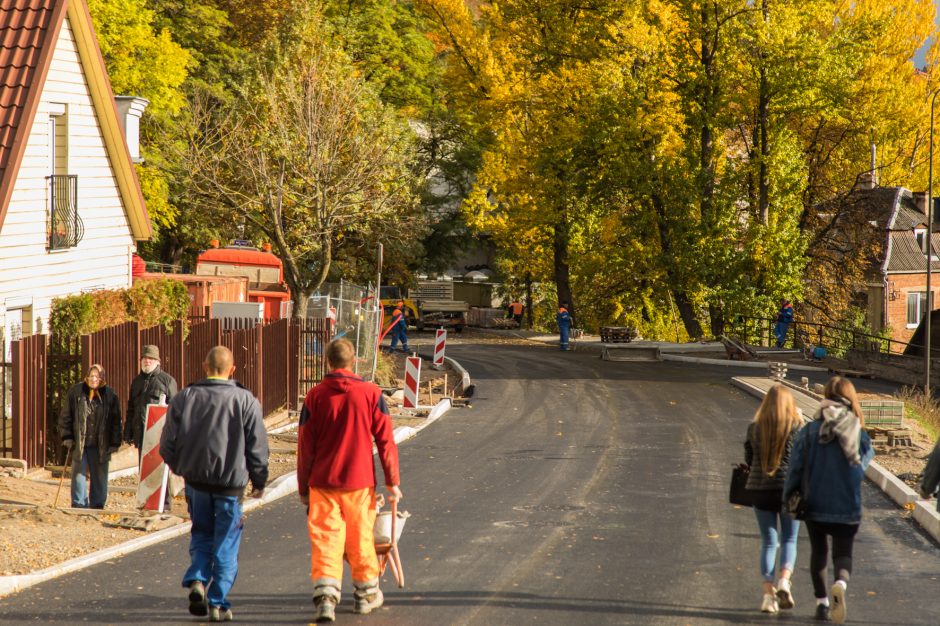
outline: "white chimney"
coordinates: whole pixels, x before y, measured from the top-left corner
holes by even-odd
[[[140,148],[139,131],[140,119],[149,101],[141,97],[129,96],[114,96],[120,122],[133,163],[140,163],[144,160],[140,157]]]

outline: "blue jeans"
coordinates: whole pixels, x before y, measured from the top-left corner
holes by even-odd
[[[760,564],[761,574],[766,582],[775,582],[775,566],[778,543],[778,519],[779,521],[779,543],[781,548],[780,569],[793,572],[797,553],[797,539],[800,523],[785,512],[777,512],[754,508],[761,536],[761,549]]]
[[[243,525],[241,504],[238,497],[214,494],[194,489],[187,485],[186,490],[188,506],[192,522],[190,548],[191,564],[184,575],[182,583],[183,587],[189,587],[192,582],[201,581],[207,586],[207,604],[225,609],[230,607],[227,597],[236,579],[238,566],[238,553]]]
[[[86,445],[80,457],[73,457],[71,469],[71,507],[76,508],[82,508],[103,509],[107,500],[108,490],[108,477],[109,463],[100,461],[97,447],[90,447]],[[86,479],[86,471],[89,475],[90,481],[90,498],[88,486],[89,479]]]

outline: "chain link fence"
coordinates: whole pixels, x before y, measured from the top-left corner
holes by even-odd
[[[379,329],[382,313],[380,303],[375,300],[375,289],[371,284],[365,287],[342,281],[338,283],[324,283],[318,291],[308,301],[307,317],[324,317],[333,321],[333,336],[346,338],[355,345],[357,358],[354,367],[354,373],[368,380],[372,380],[375,366]]]

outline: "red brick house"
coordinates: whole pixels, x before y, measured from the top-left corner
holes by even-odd
[[[864,294],[860,294],[859,303],[866,307],[868,324],[873,328],[890,328],[892,340],[909,341],[927,309],[926,273],[927,269],[927,192],[912,192],[904,187],[877,187],[873,188],[858,188],[852,191],[853,200],[864,206],[869,225],[880,232],[880,253],[873,263]],[[933,232],[931,236],[931,304],[940,290],[940,233]]]

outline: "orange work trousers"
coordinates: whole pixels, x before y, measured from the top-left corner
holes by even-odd
[[[375,547],[373,530],[376,517],[376,496],[374,487],[351,490],[311,488],[309,494],[308,531],[312,548],[312,577],[314,581],[324,578],[342,580],[344,553],[350,564],[353,581],[359,583],[376,580],[380,573]]]

